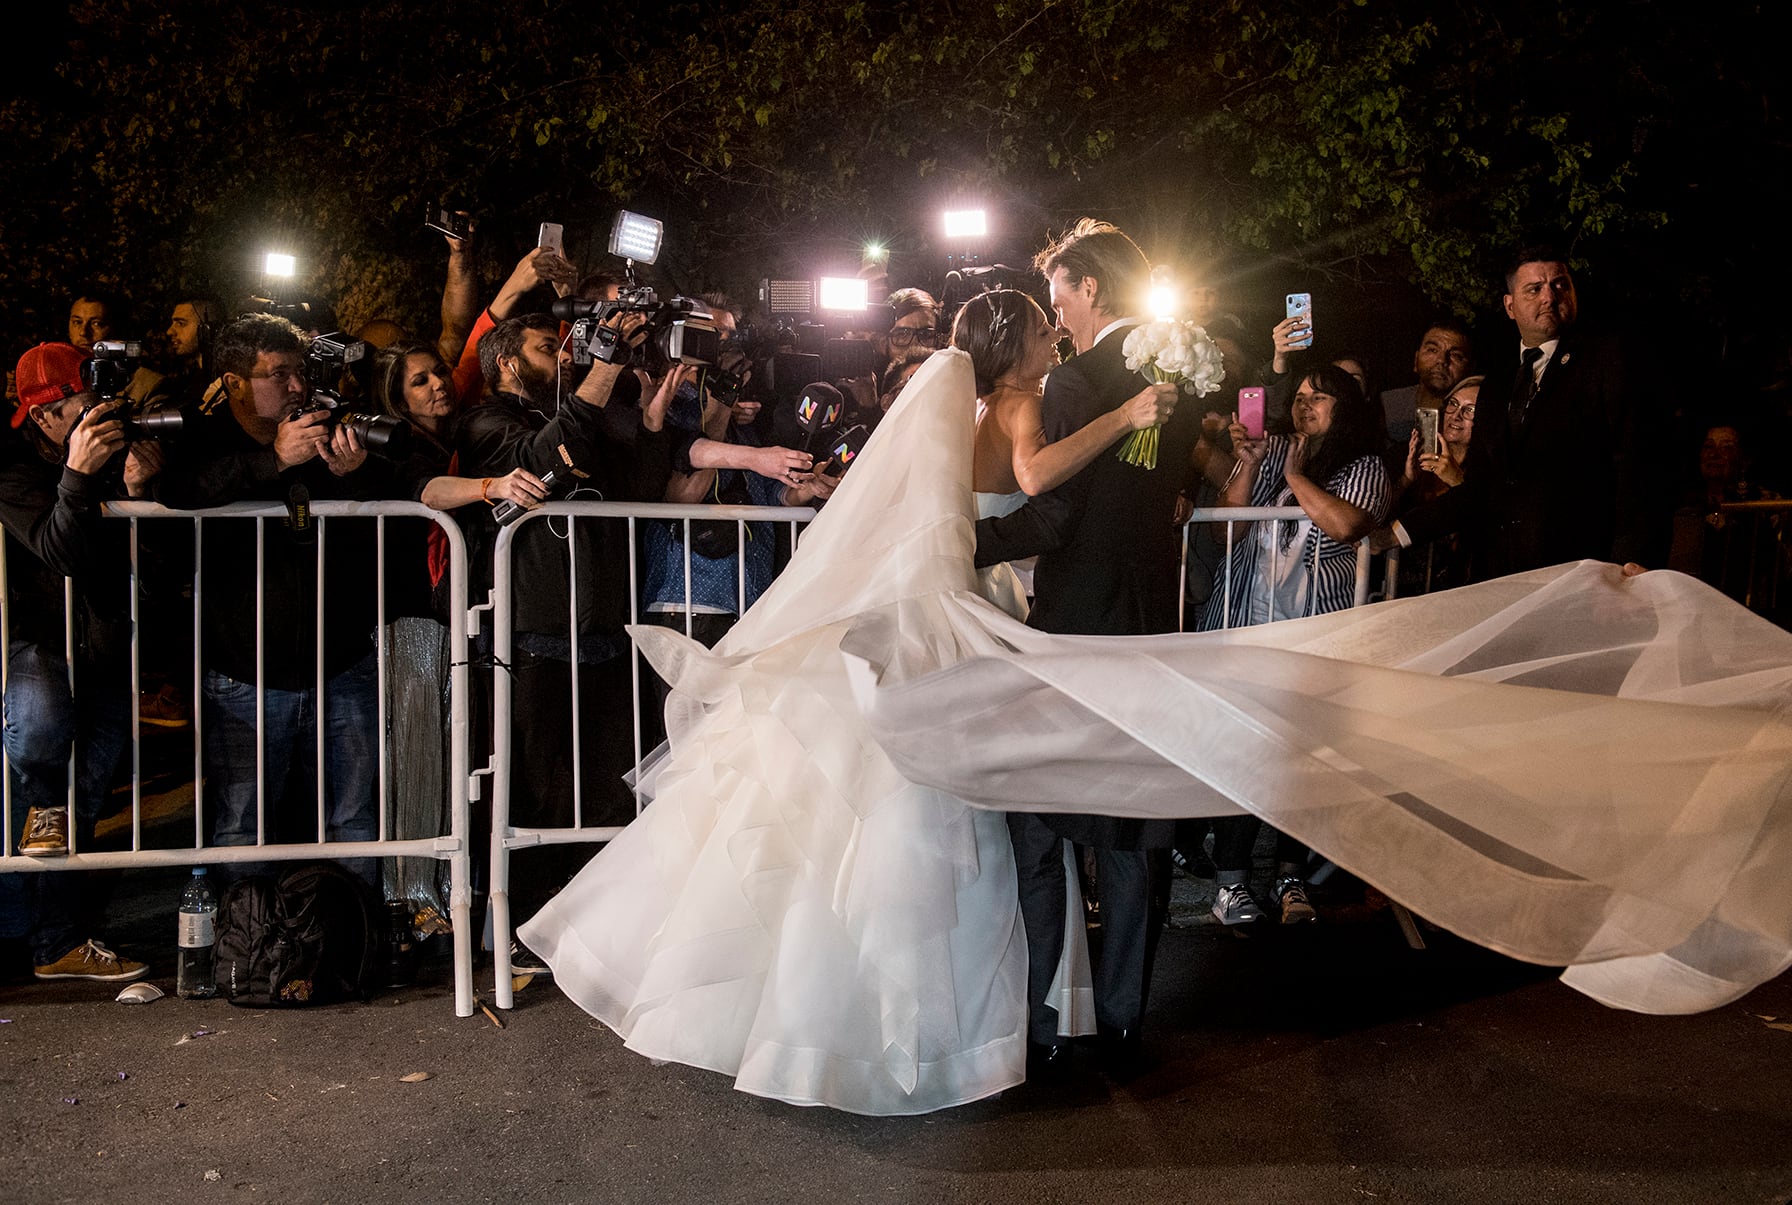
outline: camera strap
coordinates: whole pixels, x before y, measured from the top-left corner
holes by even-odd
[[[297,544],[308,546],[315,542],[315,530],[311,523],[309,491],[303,483],[295,483],[289,490],[286,501],[287,515],[287,525]]]

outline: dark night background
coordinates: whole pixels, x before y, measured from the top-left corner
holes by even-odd
[[[946,249],[934,238],[940,211],[957,200],[982,201],[997,226],[984,258],[1023,266],[1048,234],[1086,213],[1113,219],[1184,277],[1211,280],[1263,342],[1287,289],[1313,291],[1323,344],[1366,352],[1389,385],[1404,384],[1423,318],[1437,308],[1475,318],[1483,347],[1510,334],[1498,312],[1497,265],[1512,246],[1545,235],[1572,249],[1586,318],[1628,324],[1669,342],[1679,408],[1689,419],[1740,413],[1764,452],[1784,417],[1788,181],[1783,69],[1765,6],[1726,0],[1691,6],[1620,2],[1572,13],[1552,3],[1444,6],[1413,0],[892,4],[869,0],[739,4],[393,3],[375,7],[113,0],[54,5],[37,55],[16,65],[0,131],[12,179],[0,218],[0,318],[9,356],[61,331],[71,289],[97,285],[129,303],[135,334],[161,329],[176,295],[206,290],[234,302],[260,285],[251,265],[274,243],[300,255],[303,287],[335,304],[345,328],[386,315],[433,335],[443,270],[443,244],[421,228],[425,204],[447,200],[479,218],[481,278],[494,290],[543,220],[565,223],[569,256],[597,268],[613,211],[623,205],[667,220],[659,284],[754,296],[759,279],[856,270],[867,238],[889,243],[891,283],[938,287]]]

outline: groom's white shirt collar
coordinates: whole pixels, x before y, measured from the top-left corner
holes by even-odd
[[[1139,324],[1141,319],[1134,317],[1125,317],[1115,321],[1102,328],[1091,347],[1097,345],[1111,333],[1120,328],[1126,326]]]

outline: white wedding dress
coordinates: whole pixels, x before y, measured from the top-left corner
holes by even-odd
[[[1027,960],[1005,817],[904,779],[865,732],[847,681],[848,652],[906,678],[1009,647],[990,632],[997,621],[1026,630],[985,595],[1024,615],[1025,599],[1006,565],[979,574],[972,566],[975,509],[1013,506],[1013,499],[971,493],[974,376],[963,352],[935,354],[904,390],[780,577],[712,653],[667,628],[632,628],[637,644],[675,690],[667,714],[669,745],[648,779],[654,801],[518,934],[552,967],[557,985],[643,1055],[727,1073],[744,1092],[873,1115],[927,1112],[995,1094],[1025,1078]],[[1071,1028],[1087,1019],[1087,974],[1060,968],[1060,997]]]

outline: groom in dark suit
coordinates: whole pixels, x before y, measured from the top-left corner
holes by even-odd
[[[1174,518],[1178,495],[1193,480],[1192,451],[1200,433],[1199,416],[1190,407],[1175,412],[1162,428],[1156,469],[1146,470],[1105,452],[1065,483],[1006,516],[982,519],[977,526],[977,563],[983,565],[1038,556],[1031,627],[1054,633],[1132,635],[1178,630],[1180,542]],[[1095,975],[1096,1013],[1105,1052],[1121,1062],[1135,1060],[1162,911],[1151,904],[1147,851],[1169,848],[1175,823],[1085,815],[1008,815],[1019,873],[1019,891],[1029,950],[1030,1060],[1036,1067],[1063,1067],[1069,1055],[1046,997],[1062,948],[1065,923],[1065,839],[1095,848],[1103,933]],[[1047,376],[1041,405],[1046,441],[1060,440],[1133,396],[1142,385],[1140,374],[1125,367],[1122,346],[1149,289],[1150,265],[1136,244],[1112,225],[1085,219],[1035,258],[1048,283],[1059,325],[1071,338],[1077,354]]]

